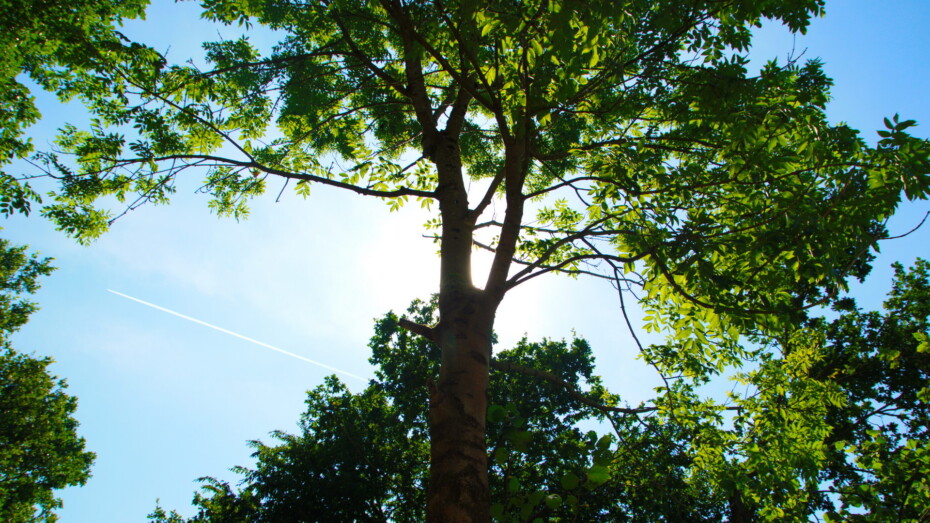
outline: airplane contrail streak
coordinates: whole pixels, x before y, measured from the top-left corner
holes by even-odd
[[[189,321],[218,331],[263,347],[283,354],[312,364],[343,375],[357,379],[364,382],[368,380],[360,376],[325,364],[305,357],[279,348],[271,345],[223,328],[183,314],[119,292],[107,288],[108,292]]]

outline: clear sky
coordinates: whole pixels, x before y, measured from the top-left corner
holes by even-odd
[[[436,291],[439,276],[435,244],[421,237],[426,214],[414,205],[392,214],[383,203],[318,186],[308,201],[287,192],[276,204],[277,186],[270,183],[269,194],[253,203],[251,219],[238,223],[209,214],[204,195],[195,194],[198,179],[184,180],[171,206],[142,208],[119,220],[110,232],[90,247],[80,247],[37,217],[7,219],[0,234],[55,258],[59,270],[46,280],[36,298],[42,308],[13,340],[17,349],[55,357],[54,372],[68,380],[71,393],[79,397],[80,432],[98,457],[88,485],[63,491],[63,522],[142,521],[160,497],[162,505],[188,515],[197,477],[211,475],[235,481],[228,467],[251,464],[246,440],[265,439],[272,429],[294,430],[307,391],[333,372],[307,359],[365,378],[371,377],[367,346],[373,319]],[[834,0],[827,3],[827,17],[814,22],[807,35],[795,39],[778,30],[764,30],[751,55],[763,60],[805,50],[805,58],[821,57],[836,83],[829,112],[833,121],[847,121],[873,141],[884,117],[897,113],[920,122],[914,134],[930,138],[930,103],[926,100],[930,74],[930,3],[925,0]],[[591,342],[608,388],[635,402],[649,397],[656,380],[650,369],[634,358],[635,350],[623,328],[616,294],[601,282],[548,277],[520,287],[507,296],[498,316],[497,330],[504,348],[526,333],[531,337],[570,338],[573,329]],[[157,1],[146,23],[129,25],[127,33],[145,38],[176,61],[187,57],[202,39],[215,39],[216,29],[196,19],[197,6]],[[930,256],[930,226],[905,239],[885,244],[870,283],[853,287],[863,306],[878,307],[889,284],[889,263]],[[65,120],[81,120],[78,107],[60,107],[52,98],[42,97],[43,111],[49,118],[33,130],[38,148],[47,143],[50,131]],[[930,205],[923,201],[909,206],[892,224],[892,233],[902,233],[917,224]],[[188,317],[183,318],[106,291],[110,289]],[[355,391],[366,383],[344,374],[340,377]],[[233,29],[220,29],[224,37],[234,36]]]

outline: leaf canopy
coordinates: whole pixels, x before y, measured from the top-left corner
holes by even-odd
[[[57,154],[43,154],[46,172],[60,181],[54,202],[42,211],[64,229],[85,241],[101,233],[115,216],[93,202],[112,194],[132,208],[145,202],[165,203],[174,189],[175,178],[194,166],[206,168],[205,181],[215,212],[245,217],[247,200],[262,193],[274,176],[297,181],[297,193],[308,195],[311,184],[325,184],[391,200],[394,209],[411,197],[442,200],[446,184],[464,184],[464,179],[484,180],[487,194],[470,202],[472,215],[479,218],[495,194],[505,198],[512,220],[478,222],[476,241],[520,268],[496,284],[503,291],[547,272],[624,276],[642,287],[654,320],[676,332],[691,331],[712,339],[725,339],[730,328],[743,329],[761,314],[790,315],[838,294],[848,276],[861,276],[901,197],[927,198],[930,145],[907,134],[914,121],[890,119],[877,147],[872,147],[852,128],[830,124],[824,114],[831,84],[818,61],[770,63],[755,75],[746,69],[752,29],[768,18],[801,32],[823,9],[822,1],[752,2],[524,2],[273,1],[213,0],[204,3],[204,17],[220,23],[274,31],[281,39],[272,49],[259,49],[245,36],[204,44],[203,62],[169,65],[157,51],[134,44],[121,47],[104,69],[77,73],[58,89],[82,96],[97,117],[89,130],[66,127],[57,144],[77,162],[72,165]],[[462,166],[457,181],[440,180],[442,137],[451,138]],[[737,357],[722,350],[722,360],[697,364],[719,366]],[[534,224],[521,217],[530,208],[537,211]]]

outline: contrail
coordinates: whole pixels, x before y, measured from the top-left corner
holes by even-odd
[[[108,292],[175,316],[204,326],[263,347],[335,372],[357,379],[363,382],[368,381],[364,378],[357,375],[319,362],[248,337],[240,334],[186,315],[177,312],[142,300],[107,288]]]

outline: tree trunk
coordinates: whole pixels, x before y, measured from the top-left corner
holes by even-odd
[[[490,499],[486,442],[486,424],[487,394],[491,348],[492,307],[485,303],[481,291],[474,290],[449,297],[440,296],[440,344],[442,348],[442,360],[439,380],[431,392],[430,412],[431,462],[427,512],[427,522],[486,522],[490,520]]]
[[[485,427],[493,319],[498,301],[489,300],[487,293],[474,287],[471,272],[471,257],[473,249],[474,218],[469,211],[457,141],[452,135],[441,133],[432,145],[433,158],[438,170],[439,185],[438,192],[442,225],[439,305],[440,321],[434,332],[441,348],[442,356],[438,382],[431,386],[430,415],[431,460],[427,507],[427,522],[490,522],[490,499]]]
[[[740,492],[734,488],[733,492],[728,500],[729,516],[728,523],[753,523],[755,519],[753,511],[743,502]]]

